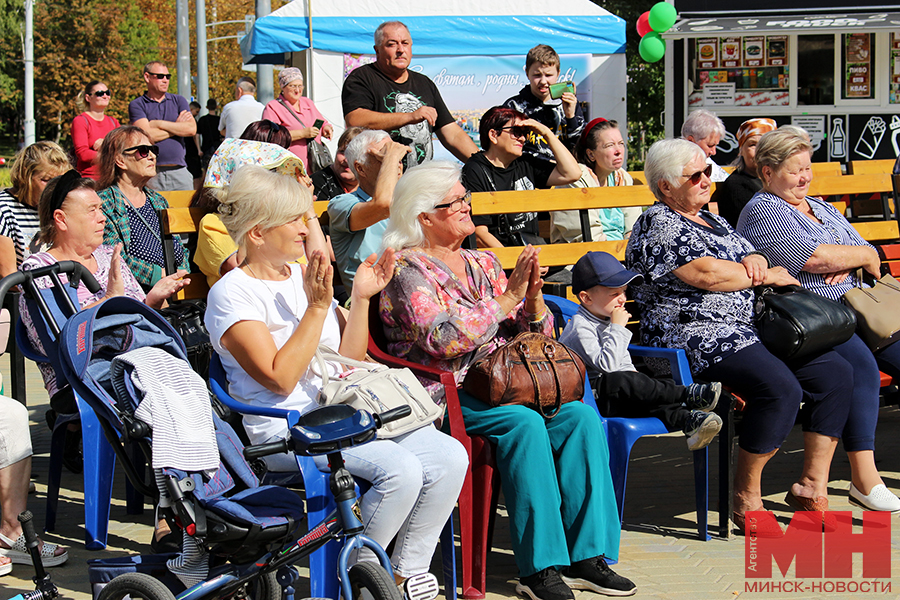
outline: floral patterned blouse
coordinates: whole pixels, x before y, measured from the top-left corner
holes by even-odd
[[[633,286],[634,297],[641,309],[641,337],[643,345],[685,349],[693,374],[698,373],[736,352],[759,341],[753,323],[754,293],[752,289],[730,292],[713,292],[700,289],[686,283],[673,274],[674,270],[694,260],[708,256],[738,262],[755,250],[751,244],[735,232],[723,218],[703,210],[699,215],[712,226],[705,227],[689,220],[662,203],[657,203],[642,214],[635,224],[626,251],[626,263],[629,268],[643,275],[643,284]]]
[[[507,316],[493,298],[506,290],[507,279],[496,256],[489,252],[460,250],[466,263],[468,289],[444,262],[417,249],[406,249],[397,254],[394,276],[380,296],[380,310],[390,353],[401,358],[454,373],[457,385],[461,384],[469,367],[524,330],[552,335],[553,319],[549,311],[536,315],[525,312],[523,301]],[[436,402],[442,401],[443,391],[439,383],[422,380]]]

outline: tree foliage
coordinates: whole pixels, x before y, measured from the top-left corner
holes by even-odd
[[[629,152],[628,157],[629,169],[642,169],[646,151],[652,143],[664,136],[663,118],[665,94],[663,60],[656,63],[647,63],[642,60],[638,51],[640,38],[636,30],[636,23],[642,13],[649,10],[659,0],[592,0],[598,5],[625,20],[626,24],[627,98]]]

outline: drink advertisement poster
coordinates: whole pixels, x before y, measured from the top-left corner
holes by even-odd
[[[871,66],[870,35],[866,33],[853,33],[844,35],[845,42],[846,82],[845,89],[847,98],[871,98]]]

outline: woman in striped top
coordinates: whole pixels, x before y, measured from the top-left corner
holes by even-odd
[[[806,288],[823,296],[839,301],[845,292],[858,284],[854,271],[861,268],[876,277],[880,277],[880,260],[876,250],[861,237],[844,217],[830,203],[807,195],[812,176],[811,165],[812,148],[808,140],[794,132],[779,129],[763,135],[757,147],[756,160],[763,187],[744,208],[738,221],[738,231],[774,264],[784,267]],[[900,376],[900,343],[879,351],[875,358],[862,340],[855,334],[850,340],[834,348],[853,366],[853,382],[852,407],[842,437],[850,462],[852,474],[850,501],[868,510],[900,512],[900,501],[884,484],[874,462],[874,443],[878,412],[880,382],[879,367],[894,376]]]
[[[39,229],[39,220],[37,208],[42,191],[50,180],[64,173],[71,168],[65,152],[55,143],[42,141],[27,147],[17,153],[11,170],[12,188],[0,191],[0,278],[16,271],[24,259],[37,250],[36,235]]]

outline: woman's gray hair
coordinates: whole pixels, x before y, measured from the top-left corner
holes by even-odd
[[[786,160],[801,152],[812,152],[813,148],[807,138],[800,133],[783,126],[775,130],[765,133],[759,140],[756,151],[756,160],[758,173],[762,174],[762,168],[767,166],[775,170],[779,169]]]
[[[418,218],[421,214],[433,211],[434,207],[442,203],[456,183],[460,181],[461,168],[458,164],[448,161],[429,161],[423,164],[410,168],[401,178],[395,187],[388,225],[383,235],[382,244],[383,249],[392,248],[398,251],[406,248],[422,246],[425,241],[424,231]]]
[[[358,177],[358,173],[355,165],[358,161],[361,165],[366,165],[369,159],[369,155],[368,151],[370,147],[384,139],[389,137],[388,133],[382,130],[367,129],[358,134],[347,146],[344,152],[345,157],[353,174]]]
[[[726,135],[726,129],[723,122],[713,113],[704,109],[700,109],[691,113],[682,125],[681,134],[683,138],[691,137],[695,140],[705,140],[713,134],[717,134],[721,138]]]
[[[666,197],[660,192],[659,183],[664,180],[677,187],[686,165],[696,158],[706,159],[706,155],[698,145],[684,139],[669,139],[655,142],[649,149],[645,163],[644,172],[651,191],[658,200],[663,201]]]
[[[220,195],[219,215],[230,236],[240,247],[245,247],[247,234],[256,226],[266,230],[289,223],[309,211],[312,205],[312,193],[295,179],[255,165],[244,165],[235,172],[230,183]]]

